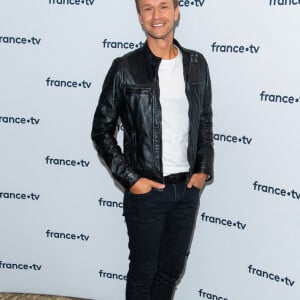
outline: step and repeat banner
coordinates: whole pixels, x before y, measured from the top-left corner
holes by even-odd
[[[0,5],[0,105],[0,129],[1,145],[0,170],[0,292],[18,292],[62,295],[101,300],[119,300],[125,298],[124,293],[128,263],[127,233],[122,212],[122,191],[98,157],[90,139],[91,124],[104,77],[114,58],[142,46],[145,36],[138,23],[134,0],[1,0]],[[297,300],[300,294],[300,220],[299,139],[300,123],[299,54],[300,0],[179,0],[181,16],[175,37],[186,47],[196,49],[203,53],[209,63],[213,89],[215,157],[215,180],[203,192],[190,255],[184,277],[178,287],[174,300],[208,299],[225,300]],[[122,126],[117,138],[122,143]]]

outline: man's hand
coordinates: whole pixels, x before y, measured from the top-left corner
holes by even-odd
[[[141,177],[130,189],[130,192],[134,194],[144,194],[149,192],[153,189],[151,188],[161,189],[165,188],[165,185],[158,182],[153,181],[149,179]]]
[[[194,173],[191,177],[187,185],[187,186],[189,189],[193,187],[193,186],[199,189],[200,189],[204,186],[206,181],[208,177],[208,175],[203,173]]]

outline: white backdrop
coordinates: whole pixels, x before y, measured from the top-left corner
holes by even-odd
[[[2,0],[0,4],[0,81],[1,93],[0,128],[1,146],[0,171],[0,291],[54,294],[104,300],[123,300],[128,261],[127,236],[122,211],[122,193],[99,161],[90,139],[91,123],[104,77],[113,59],[127,52],[144,41],[145,37],[138,23],[133,0],[106,1],[102,0]],[[300,228],[300,190],[298,170],[300,165],[299,118],[300,97],[299,84],[299,16],[300,2],[296,0],[180,0],[181,18],[175,36],[184,46],[201,51],[207,59],[210,67],[213,89],[215,148],[215,181],[204,190],[190,256],[185,275],[177,290],[175,300],[211,299],[224,300],[297,300],[300,294],[299,234]]]

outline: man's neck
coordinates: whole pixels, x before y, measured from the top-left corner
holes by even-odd
[[[170,39],[158,39],[148,38],[147,41],[149,47],[152,53],[156,56],[166,60],[172,59],[176,57],[178,53],[178,49],[174,46],[173,41],[173,37]]]

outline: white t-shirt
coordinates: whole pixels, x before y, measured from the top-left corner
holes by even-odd
[[[158,71],[160,92],[160,99],[162,115],[162,144],[163,174],[164,176],[175,173],[186,172],[189,170],[189,164],[187,158],[188,135],[189,125],[188,112],[189,106],[185,91],[185,85],[183,73],[183,66],[182,55],[178,47],[178,54],[175,58],[168,60],[162,60]]]

